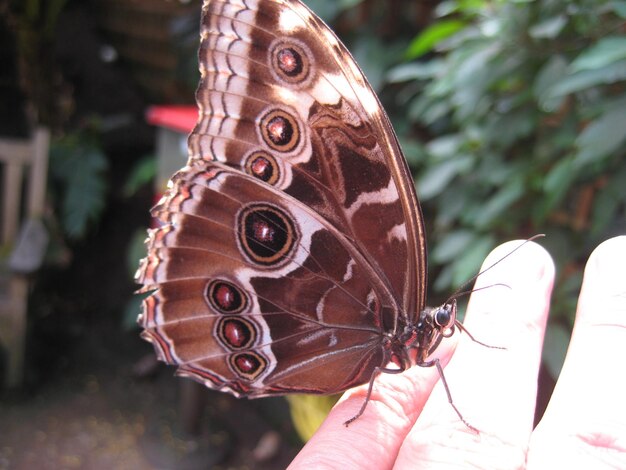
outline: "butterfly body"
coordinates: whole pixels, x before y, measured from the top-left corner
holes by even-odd
[[[139,322],[162,360],[178,366],[178,373],[237,396],[256,397],[289,393],[332,394],[373,380],[378,371],[403,370],[413,365],[433,365],[427,359],[439,342],[454,330],[456,305],[425,309],[426,253],[423,220],[410,174],[386,114],[350,54],[323,22],[297,0],[204,0],[199,57],[202,78],[196,95],[201,116],[189,139],[189,161],[173,178],[165,195],[152,213],[163,225],[149,233],[148,252],[136,276],[148,296]]]

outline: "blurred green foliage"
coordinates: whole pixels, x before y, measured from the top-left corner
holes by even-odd
[[[499,241],[546,232],[545,243],[561,269],[552,312],[552,330],[548,337],[547,355],[563,356],[569,335],[563,332],[571,327],[582,267],[591,249],[611,235],[624,231],[626,168],[626,39],[624,35],[625,1],[592,0],[502,1],[442,1],[435,10],[436,21],[408,44],[406,56],[412,60],[394,68],[386,75],[389,83],[402,85],[397,95],[410,125],[401,125],[401,140],[410,143],[406,155],[416,170],[418,193],[428,216],[431,262],[438,272],[434,286],[439,292],[452,290],[474,274],[485,254]],[[554,376],[558,373],[560,362],[552,356],[546,360]],[[429,136],[426,140],[415,139],[416,128]]]
[[[61,214],[61,224],[64,234],[72,239],[82,238],[91,224],[97,222],[105,207],[107,184],[106,174],[108,167],[108,162],[100,145],[97,133],[83,129],[56,139],[52,143],[50,151],[50,167],[49,176],[51,192],[54,202],[57,214]]]
[[[154,155],[149,155],[140,159],[133,167],[123,188],[123,195],[128,198],[132,197],[146,185],[151,184],[156,176],[157,168],[156,159],[158,158]]]

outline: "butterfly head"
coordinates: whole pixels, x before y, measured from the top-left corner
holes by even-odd
[[[456,320],[457,308],[456,300],[452,300],[451,302],[447,302],[440,306],[431,310],[428,316],[431,320],[433,327],[436,328],[443,337],[450,337],[454,332]]]
[[[420,313],[417,322],[407,325],[401,337],[404,343],[405,349],[411,349],[416,351],[416,363],[424,362],[429,355],[436,349],[444,338],[448,338],[454,334],[456,324],[457,308],[456,300],[454,299],[437,307],[426,307]]]

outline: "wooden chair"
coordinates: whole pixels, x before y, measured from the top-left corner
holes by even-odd
[[[47,243],[48,236],[41,220],[44,208],[50,135],[46,128],[37,128],[30,139],[18,139],[0,138],[0,162],[2,177],[1,196],[0,231],[0,346],[4,351],[6,359],[4,369],[6,373],[5,384],[9,387],[15,387],[21,384],[23,376],[23,365],[26,328],[28,288],[28,275],[38,269],[41,264]]]

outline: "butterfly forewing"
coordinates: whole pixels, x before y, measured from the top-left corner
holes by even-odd
[[[395,333],[407,315],[414,316],[424,305],[425,275],[425,251],[422,220],[410,176],[385,113],[351,56],[326,26],[298,1],[204,1],[199,55],[202,78],[196,95],[201,117],[189,140],[189,164],[174,177],[169,190],[153,212],[165,225],[151,233],[147,255],[137,275],[145,290],[157,289],[145,302],[141,323],[162,359],[179,366],[180,373],[238,395],[258,396],[292,392],[333,393],[370,380],[374,369],[390,360],[383,346],[385,332]]]

